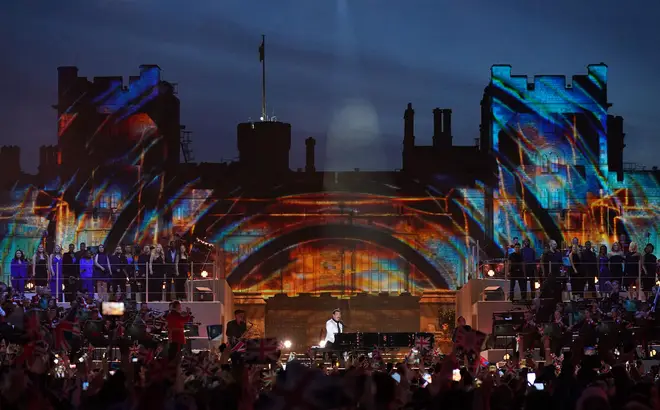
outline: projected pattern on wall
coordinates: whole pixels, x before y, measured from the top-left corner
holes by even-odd
[[[397,240],[397,245],[415,252],[431,264],[450,288],[456,288],[461,279],[457,275],[468,261],[466,251],[469,247],[469,232],[464,221],[459,226],[446,211],[446,198],[428,197],[391,198],[365,194],[325,193],[284,197],[265,207],[259,214],[248,216],[229,224],[208,239],[220,245],[225,256],[224,267],[225,275],[230,278],[240,264],[256,252],[276,239],[309,227],[331,226],[335,227],[362,226],[384,233]],[[248,290],[255,286],[249,281],[267,281],[262,265],[253,269],[247,284],[241,284],[241,288]],[[403,269],[390,270],[398,277],[391,282],[401,283],[407,281],[403,277]],[[362,237],[357,240],[379,246],[378,238]],[[431,203],[436,212],[421,211],[418,206]],[[347,286],[348,291],[365,288],[360,284],[355,288]],[[354,240],[347,231],[345,238],[329,238]],[[276,253],[267,255],[276,259],[280,256]],[[241,209],[239,200],[235,208]],[[398,251],[390,248],[390,253]],[[395,256],[386,256],[392,260]],[[377,286],[373,291],[380,291]],[[321,291],[323,286],[316,290]]]
[[[193,233],[221,248],[223,274],[229,278],[248,259],[279,238],[308,226],[348,224],[367,226],[388,234],[434,267],[451,289],[464,284],[466,267],[470,265],[470,248],[490,222],[488,195],[492,191],[494,242],[502,248],[514,236],[534,236],[538,248],[547,240],[569,241],[572,237],[610,244],[623,232],[639,243],[656,243],[660,190],[656,172],[626,172],[620,182],[609,161],[608,124],[605,95],[607,76],[606,66],[590,66],[587,75],[574,77],[571,88],[566,88],[564,76],[538,76],[531,87],[526,77],[511,75],[510,66],[494,66],[488,94],[492,97],[484,119],[491,140],[486,145],[491,148],[498,165],[499,184],[490,188],[477,180],[472,188],[458,187],[448,192],[427,181],[421,197],[338,192],[259,198],[243,195],[239,186],[218,188],[198,175],[173,172],[169,179],[157,160],[179,143],[179,125],[164,144],[169,123],[149,107],[164,95],[161,82],[153,80],[154,67],[146,67],[127,89],[113,81],[95,81],[97,91],[86,98],[98,108],[94,115],[78,113],[78,100],[57,109],[60,113],[58,148],[46,151],[64,171],[80,160],[87,168],[54,174],[45,185],[22,180],[2,197],[1,246],[3,271],[7,272],[15,249],[23,249],[30,257],[40,241],[59,244],[86,242],[95,246],[107,240],[141,245],[167,241],[175,234]],[[435,286],[410,263],[401,261],[400,252],[373,241],[337,237],[301,241],[264,256],[236,285],[237,291],[260,291],[266,294],[332,291],[339,294],[363,291],[420,292]],[[349,264],[336,263],[342,251]],[[225,212],[216,211],[220,203],[229,203]],[[344,282],[336,285],[343,266]],[[443,176],[429,176],[428,181],[440,180]]]
[[[267,295],[285,293],[291,296],[303,293],[329,292],[333,294],[348,296],[363,292],[388,292],[396,294],[406,292],[416,295],[427,289],[434,289],[433,284],[411,264],[391,250],[367,243],[345,240],[320,240],[300,244],[284,250],[261,264],[248,275],[235,290],[239,292],[257,292]]]
[[[616,173],[609,170],[608,151],[616,151],[616,146],[608,147],[607,67],[603,65],[589,65],[586,75],[573,76],[572,84],[567,85],[565,76],[535,76],[531,83],[526,76],[512,75],[510,66],[493,66],[489,91],[491,104],[488,121],[492,150],[498,163],[499,185],[494,190],[494,214],[495,240],[500,245],[511,243],[509,238],[531,236],[539,243],[553,238],[559,243],[568,242],[575,236],[583,242],[588,241],[610,245],[622,232],[641,244],[657,241],[658,182],[653,172],[626,172],[623,182],[617,181]]]

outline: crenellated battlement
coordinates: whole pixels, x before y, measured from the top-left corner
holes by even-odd
[[[92,82],[86,77],[78,76],[78,67],[58,67],[58,84],[60,97],[69,94],[75,90],[79,93],[90,91],[94,97],[92,102],[98,105],[98,112],[110,114],[130,105],[142,105],[159,95],[161,80],[161,70],[159,65],[140,65],[140,76],[130,76],[128,85],[124,85],[124,79],[120,76],[108,76],[94,77]],[[173,90],[171,86],[162,89]]]
[[[49,145],[45,145],[40,147],[39,152],[39,170],[40,174],[46,174],[50,173],[55,172],[59,163],[59,149],[57,146]]]
[[[491,70],[491,85],[500,88],[517,97],[528,102],[540,104],[550,104],[563,103],[569,101],[578,104],[587,104],[591,105],[598,104],[605,106],[607,102],[606,94],[608,66],[603,63],[587,65],[587,74],[574,75],[570,84],[565,75],[537,75],[530,79],[527,75],[512,75],[512,65],[492,65]]]
[[[4,145],[0,147],[0,155],[5,156],[15,156],[20,157],[20,147],[16,145]]]

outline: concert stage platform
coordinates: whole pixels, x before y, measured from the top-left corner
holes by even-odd
[[[504,300],[485,300],[484,291],[487,288],[499,288],[498,292],[505,298],[508,294],[509,288],[509,282],[501,279],[472,279],[456,293],[456,318],[463,316],[466,320],[467,324],[476,330],[489,334],[492,332],[492,313],[511,310],[513,307],[511,302]]]

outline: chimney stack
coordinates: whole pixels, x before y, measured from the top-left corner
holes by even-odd
[[[411,103],[408,103],[407,108],[404,113],[404,146],[414,146],[414,111]]]
[[[445,136],[445,137],[449,142],[449,144],[451,147],[453,138],[452,133],[451,122],[452,110],[450,109],[446,109],[444,110],[443,111],[444,115],[443,120],[443,132]]]
[[[438,148],[442,145],[443,129],[443,122],[444,110],[437,108],[433,109],[433,147]]]
[[[305,172],[316,172],[315,163],[315,146],[316,142],[313,137],[310,137],[305,140],[306,150],[306,159]]]

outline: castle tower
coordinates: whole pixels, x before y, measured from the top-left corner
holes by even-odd
[[[240,123],[237,128],[237,141],[240,165],[246,173],[254,175],[267,175],[284,173],[289,171],[289,155],[291,143],[291,124],[274,121],[263,121],[259,122]]]

